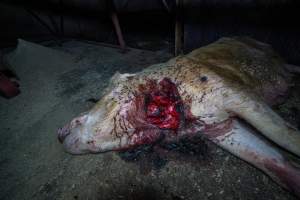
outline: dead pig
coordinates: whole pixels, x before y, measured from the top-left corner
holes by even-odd
[[[139,145],[153,143],[162,138],[166,141],[172,141],[187,136],[191,137],[197,134],[202,134],[215,143],[233,154],[261,169],[280,185],[300,196],[300,170],[274,145],[264,138],[267,138],[296,156],[300,156],[300,132],[286,122],[268,106],[282,102],[288,89],[288,79],[289,75],[285,68],[286,64],[276,55],[268,45],[246,38],[224,38],[212,44],[194,51],[184,56],[179,56],[165,63],[154,65],[136,74],[117,74],[113,77],[104,97],[89,111],[76,118],[64,127],[58,131],[58,136],[67,151],[73,154],[96,153],[133,148]],[[260,133],[266,137],[260,137]]]

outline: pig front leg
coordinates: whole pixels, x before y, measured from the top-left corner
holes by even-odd
[[[214,136],[212,135],[207,135],[209,139],[219,146],[233,154],[238,157],[246,161],[265,172],[268,175],[276,182],[283,187],[300,197],[300,170],[281,152],[275,146],[271,144],[267,141],[261,136],[257,135],[256,131],[244,122],[237,119],[234,119],[232,123],[232,130],[228,132],[221,135],[219,134]]]
[[[265,136],[283,148],[291,152],[300,157],[300,133],[297,129],[293,127],[283,119],[276,113],[265,103],[251,94],[246,94],[242,92],[233,92],[225,101],[225,109],[229,112],[234,114],[245,120],[254,127],[258,130]]]

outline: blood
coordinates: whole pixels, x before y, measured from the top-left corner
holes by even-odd
[[[130,126],[134,128],[134,132],[130,135],[126,127],[124,128],[129,137],[130,145],[123,149],[118,150],[123,150],[135,147],[144,144],[150,144],[162,140],[165,142],[171,141],[177,138],[182,137],[191,138],[199,132],[205,132],[213,138],[228,132],[232,129],[231,119],[225,121],[225,122],[207,125],[200,119],[191,112],[192,96],[185,96],[186,92],[182,90],[183,99],[180,95],[176,84],[166,77],[160,81],[153,79],[146,79],[144,84],[139,84],[137,90],[133,91],[131,100],[127,102],[130,106],[126,113],[126,119],[130,125]]]
[[[130,137],[130,147],[132,147],[143,144],[148,144],[153,143],[161,138],[169,138],[180,136],[178,135],[187,133],[191,135],[195,134],[199,130],[198,127],[197,118],[192,115],[190,108],[189,101],[183,100],[178,92],[177,85],[168,78],[165,77],[160,81],[152,79],[147,79],[144,84],[140,84],[137,91],[133,91],[134,97],[130,102],[131,106],[127,113],[126,119],[135,129],[134,133]]]
[[[280,181],[281,184],[287,189],[292,192],[299,197],[300,197],[300,174],[299,170],[295,167],[288,163],[288,161],[283,161],[283,163],[278,164],[276,160],[268,159],[264,159],[264,167],[273,175],[270,177],[275,177],[275,180]]]
[[[182,107],[182,102],[176,86],[169,78],[165,78],[158,83],[158,87],[151,87],[151,91],[146,95],[147,100],[146,109],[146,121],[162,129],[170,129],[175,130],[179,128],[180,122],[180,107]]]

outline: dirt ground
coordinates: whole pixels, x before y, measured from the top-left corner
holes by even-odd
[[[52,48],[47,48],[21,41],[19,47],[7,57],[9,62],[20,78],[21,89],[22,93],[18,96],[9,100],[0,97],[0,199],[6,200],[13,199],[97,199],[101,200],[114,199],[168,199],[172,200],[191,199],[248,199],[283,200],[297,199],[292,195],[283,189],[260,171],[212,144],[201,140],[200,144],[190,143],[184,141],[169,148],[168,152],[161,152],[145,147],[143,151],[136,150],[131,152],[96,154],[91,155],[75,156],[65,153],[56,136],[56,130],[75,116],[93,106],[89,99],[97,99],[101,97],[103,89],[107,86],[109,78],[117,71],[124,72],[133,72],[138,71],[152,64],[168,60],[172,56],[166,51],[151,51],[132,49],[126,53],[122,53],[117,49],[105,47],[84,42],[72,41],[65,41],[62,46],[56,46],[50,43],[44,44]],[[295,124],[299,124],[300,96],[300,82],[297,81],[287,102],[276,109],[285,118]]]

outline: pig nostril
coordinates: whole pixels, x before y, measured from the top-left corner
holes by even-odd
[[[70,133],[71,132],[67,133],[59,133],[58,135],[58,139],[60,143],[63,143],[65,139]]]
[[[68,127],[64,127],[59,129],[58,130],[58,139],[60,143],[63,143],[65,139],[70,133],[70,129]]]

